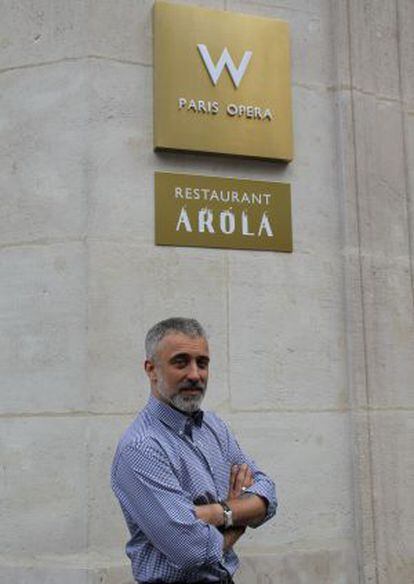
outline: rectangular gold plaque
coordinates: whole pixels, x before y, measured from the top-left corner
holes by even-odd
[[[291,204],[290,184],[196,175],[164,173],[155,173],[155,243],[159,245],[190,246],[292,252]]]
[[[154,7],[154,149],[169,149],[254,157],[268,159],[293,160],[290,65],[289,28],[287,23],[279,20],[157,1]]]

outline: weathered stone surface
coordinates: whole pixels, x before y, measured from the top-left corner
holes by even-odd
[[[38,0],[34,3],[30,0],[23,0],[17,3],[5,2],[2,6],[2,18],[0,24],[1,37],[0,52],[0,69],[18,67],[70,58],[78,57],[84,55],[87,21],[87,3],[82,0],[77,0],[70,2],[47,0]]]
[[[368,382],[368,405],[375,407],[414,407],[413,387],[414,371],[414,320],[412,312],[412,286],[410,260],[395,258],[393,262],[367,257],[363,261],[364,277],[364,296],[366,345],[369,349],[367,356],[367,364],[369,373]]]
[[[279,409],[304,408],[308,409],[343,408],[347,403],[347,394],[344,380],[345,366],[343,319],[343,302],[340,265],[334,259],[320,258],[305,254],[279,255],[254,253],[232,256],[230,266],[230,298],[232,309],[230,313],[230,349],[231,393],[232,405],[237,409]]]
[[[352,64],[352,83],[355,88],[391,99],[398,99],[400,90],[398,55],[398,25],[396,7],[397,2],[393,0],[385,0],[381,2],[374,0],[367,0],[363,2],[356,0],[351,0],[349,7],[349,18],[351,43],[350,47]]]
[[[409,255],[407,225],[407,206],[404,163],[402,118],[400,105],[388,101],[380,100],[368,95],[356,94],[354,98],[355,132],[356,147],[355,147],[358,190],[359,234],[363,254],[384,255],[391,258]]]
[[[377,412],[371,414],[373,466],[373,511],[375,515],[378,569],[380,584],[396,582],[409,583],[412,578],[414,566],[414,510],[412,504],[414,465],[412,453],[414,446],[414,416],[412,410]]]
[[[0,129],[0,155],[2,170],[2,187],[0,215],[0,244],[25,242],[47,238],[79,238],[84,234],[87,216],[85,171],[87,164],[87,155],[85,140],[85,125],[87,114],[87,87],[88,71],[85,63],[62,63],[44,67],[10,72],[1,74],[0,115],[2,121]]]
[[[11,247],[0,250],[0,280],[2,284],[0,299],[0,339],[1,413],[53,412],[58,411],[81,410],[87,405],[86,372],[85,362],[86,354],[86,292],[85,288],[86,266],[85,248],[82,243],[67,243],[63,244]]]
[[[0,436],[2,471],[1,539],[0,544],[2,555],[19,558],[20,565],[29,558],[41,554],[68,554],[83,551],[87,543],[87,531],[88,517],[85,512],[88,504],[87,477],[87,419],[80,417],[50,416],[52,417],[17,418],[13,417],[3,419],[0,426]]]
[[[296,87],[293,94],[294,106],[295,141],[295,163],[290,166],[285,175],[275,176],[274,180],[290,181],[292,194],[292,222],[294,242],[294,252],[316,253],[323,256],[340,253],[342,243],[340,227],[341,209],[338,193],[338,160],[335,140],[336,126],[336,115],[334,99],[332,94]]]
[[[89,221],[89,236],[134,240],[153,243],[153,211],[154,155],[152,151],[152,113],[151,98],[152,72],[150,68],[114,63],[95,61],[90,64],[90,81],[94,107],[91,113],[89,134],[91,166],[89,174],[90,196]]]

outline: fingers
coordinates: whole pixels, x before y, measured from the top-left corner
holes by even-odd
[[[253,475],[249,467],[247,467],[244,484],[242,486],[247,488],[251,486],[252,485],[254,481],[253,479]]]
[[[248,465],[244,463],[245,464],[239,465],[236,464],[231,467],[230,479],[229,484],[229,499],[236,498],[240,496],[243,492],[243,490],[251,486],[254,482],[253,475]]]
[[[245,486],[246,476],[246,475],[249,470],[248,465],[244,463],[240,466],[237,474],[235,480],[235,486],[234,490],[236,494],[237,498],[240,495],[242,491],[242,487]]]
[[[236,464],[232,466],[231,471],[230,478],[229,491],[229,495],[232,499],[235,495],[234,495],[236,480],[239,469],[238,464],[237,466]]]

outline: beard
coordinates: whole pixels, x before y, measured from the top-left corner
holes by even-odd
[[[191,414],[199,410],[205,395],[206,389],[206,384],[200,382],[196,383],[189,382],[185,382],[179,385],[177,389],[177,393],[171,396],[168,389],[162,377],[159,379],[158,392],[164,397],[168,403],[177,409],[187,414]],[[185,394],[186,389],[198,390],[200,392],[194,395]]]
[[[195,412],[199,410],[204,397],[204,391],[198,395],[186,395],[178,393],[170,398],[170,403],[179,410],[186,413],[190,414]]]

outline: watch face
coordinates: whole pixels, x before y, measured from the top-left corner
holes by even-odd
[[[232,512],[231,509],[227,509],[224,511],[225,519],[225,527],[231,527],[233,524],[232,516]]]

